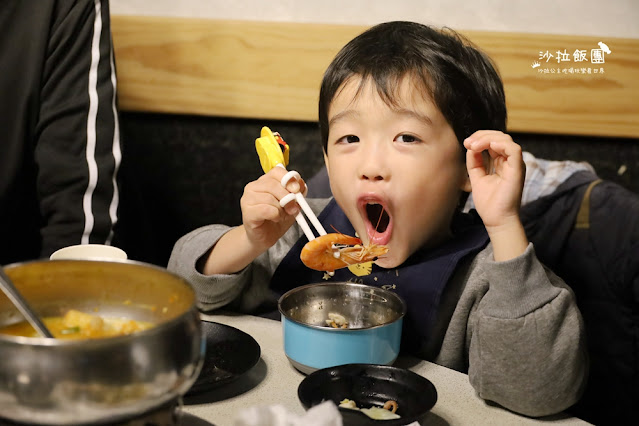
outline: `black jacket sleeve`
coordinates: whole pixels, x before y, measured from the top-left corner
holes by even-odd
[[[117,174],[121,158],[121,152],[116,101],[116,82],[111,37],[108,0],[56,1],[52,13],[41,84],[39,115],[35,130],[34,152],[37,169],[37,188],[43,222],[41,256],[47,257],[58,248],[68,245],[86,243],[111,243],[113,228],[117,221],[118,195]]]

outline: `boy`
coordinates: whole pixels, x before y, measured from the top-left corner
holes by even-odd
[[[540,264],[518,218],[525,170],[520,147],[505,133],[506,112],[503,88],[497,72],[485,56],[456,35],[409,22],[389,22],[371,28],[347,44],[337,55],[324,75],[320,93],[319,116],[326,164],[334,200],[310,200],[325,228],[351,235],[358,234],[364,242],[388,246],[388,253],[377,260],[369,275],[355,276],[347,268],[337,270],[332,280],[354,280],[391,289],[401,295],[408,304],[402,349],[466,373],[479,396],[531,417],[561,412],[576,402],[585,383],[587,365],[581,317],[571,292],[559,278]],[[306,239],[294,222],[299,206],[291,202],[281,209],[279,201],[290,192],[306,191],[304,181],[290,181],[286,189],[279,184],[286,170],[276,167],[246,187],[241,201],[243,225],[232,229],[218,224],[196,230],[177,241],[168,266],[188,278],[197,290],[201,309],[212,309],[228,305],[253,313],[274,292],[278,295],[295,286],[322,281],[322,273],[304,267],[298,257]],[[475,206],[482,220],[460,211],[472,186]],[[482,155],[491,156],[494,170],[486,170]]]

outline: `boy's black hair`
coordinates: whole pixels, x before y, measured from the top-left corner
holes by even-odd
[[[390,105],[396,105],[397,89],[402,78],[406,76],[413,77],[428,93],[453,129],[460,143],[477,130],[484,129],[505,131],[507,114],[503,86],[499,75],[490,58],[460,35],[449,29],[440,31],[424,25],[412,22],[397,21],[376,25],[355,38],[343,47],[331,63],[324,74],[319,97],[319,119],[323,148],[326,153],[328,138],[328,110],[332,101],[346,80],[356,74],[363,82],[372,81],[382,99]]]

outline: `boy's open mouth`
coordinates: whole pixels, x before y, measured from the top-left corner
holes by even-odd
[[[369,221],[374,225],[374,229],[378,232],[383,233],[387,228],[390,222],[390,218],[384,208],[381,204],[374,203],[370,203],[366,205],[366,210],[368,217]]]
[[[371,199],[363,201],[362,210],[366,220],[367,233],[369,238],[369,242],[380,245],[387,244],[390,239],[392,224],[392,220],[387,208],[379,200],[369,200]]]

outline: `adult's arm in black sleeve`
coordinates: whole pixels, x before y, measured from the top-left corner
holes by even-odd
[[[116,104],[116,78],[111,37],[108,0],[94,0],[68,1],[57,2],[50,31],[48,50],[43,72],[40,113],[36,132],[35,157],[39,171],[37,181],[41,212],[45,221],[42,231],[43,242],[41,256],[47,257],[58,248],[73,244],[92,243],[110,244],[117,215],[119,197],[117,179],[117,174],[121,159],[120,137]]]

